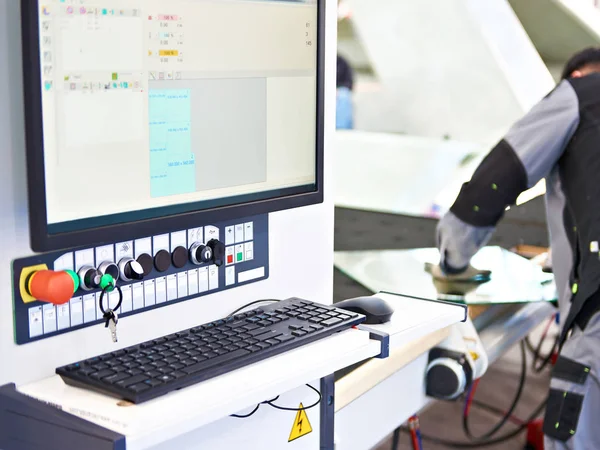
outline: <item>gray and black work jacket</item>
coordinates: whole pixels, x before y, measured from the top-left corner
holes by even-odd
[[[473,255],[487,243],[507,207],[514,204],[519,194],[546,178],[547,220],[550,234],[553,267],[559,295],[560,311],[568,311],[567,318],[563,317],[563,338],[575,322],[584,327],[592,314],[600,309],[600,256],[598,246],[600,239],[600,74],[592,74],[584,77],[564,80],[526,115],[518,121],[482,161],[469,182],[464,184],[456,201],[437,226],[437,240],[441,255],[441,266],[448,274],[466,268]]]

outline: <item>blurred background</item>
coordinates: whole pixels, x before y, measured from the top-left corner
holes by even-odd
[[[362,254],[376,260],[378,252],[435,246],[435,228],[438,218],[451,206],[463,182],[467,181],[480,161],[508,128],[556,85],[567,58],[585,47],[600,45],[600,3],[596,0],[341,0],[338,4],[337,126],[335,154],[336,228],[335,236],[336,266],[334,294],[337,300],[371,293],[378,282],[366,269],[356,269]],[[516,206],[508,210],[490,245],[496,245],[529,258],[548,257],[543,181],[520,197]],[[479,395],[501,411],[507,409],[518,383],[521,357],[516,347],[493,365],[479,387]],[[421,429],[442,439],[466,440],[460,425],[463,403],[440,402],[420,415]],[[526,391],[514,415],[526,416],[547,393],[549,370],[530,373]],[[492,412],[480,408],[471,411],[473,429],[489,429],[499,418]],[[526,449],[526,436],[522,434],[486,449]],[[533,332],[548,338],[547,352],[558,327]],[[399,448],[412,448],[408,435],[400,433]],[[453,448],[439,443],[424,441],[424,449]],[[391,435],[377,450],[393,448]]]

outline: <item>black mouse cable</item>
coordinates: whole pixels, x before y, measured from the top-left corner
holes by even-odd
[[[248,303],[240,307],[234,311],[230,313],[227,317],[231,317],[245,309],[251,306],[262,303],[274,303],[282,301],[278,299],[262,299],[260,300],[256,300]]]

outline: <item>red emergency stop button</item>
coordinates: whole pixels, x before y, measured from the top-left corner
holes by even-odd
[[[66,303],[71,299],[74,293],[79,287],[79,276],[70,270],[62,271],[40,270],[33,273],[27,282],[27,290],[29,294],[38,300],[58,305]]]

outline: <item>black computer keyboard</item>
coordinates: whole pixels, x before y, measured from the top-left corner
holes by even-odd
[[[293,298],[229,317],[103,355],[58,368],[56,372],[67,384],[97,391],[136,403],[140,403],[234,370],[315,341],[363,322],[366,317],[362,315],[296,298]]]

